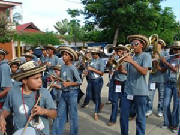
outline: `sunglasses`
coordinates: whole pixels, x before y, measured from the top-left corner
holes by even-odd
[[[137,46],[141,43],[137,42],[133,42],[132,41],[131,46]]]

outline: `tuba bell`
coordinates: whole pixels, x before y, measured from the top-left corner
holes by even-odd
[[[113,55],[114,51],[113,47],[116,47],[112,44],[107,44],[104,48],[104,53],[108,56]]]

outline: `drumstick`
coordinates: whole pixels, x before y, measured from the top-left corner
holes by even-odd
[[[26,130],[26,129],[28,126],[31,120],[32,115],[32,113],[29,117],[24,129],[23,130],[21,134],[21,135],[25,135],[24,134]],[[37,100],[36,104],[33,106],[36,106],[40,100],[41,96],[42,95],[40,95]]]

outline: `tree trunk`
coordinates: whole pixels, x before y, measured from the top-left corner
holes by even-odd
[[[117,27],[115,33],[113,42],[113,46],[116,46],[119,33],[119,27]]]

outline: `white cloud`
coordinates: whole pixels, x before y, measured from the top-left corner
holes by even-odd
[[[23,3],[21,7],[23,8],[17,7],[16,10],[18,10],[23,16],[23,23],[33,22],[36,26],[42,30],[42,31],[49,30],[49,31],[54,30],[53,25],[58,21],[60,21],[66,18],[70,20],[71,19],[69,15],[67,14],[67,10],[68,8],[75,9],[82,9],[82,5],[80,4],[80,0],[69,1],[69,0],[30,0],[12,0],[15,1],[21,2]]]

